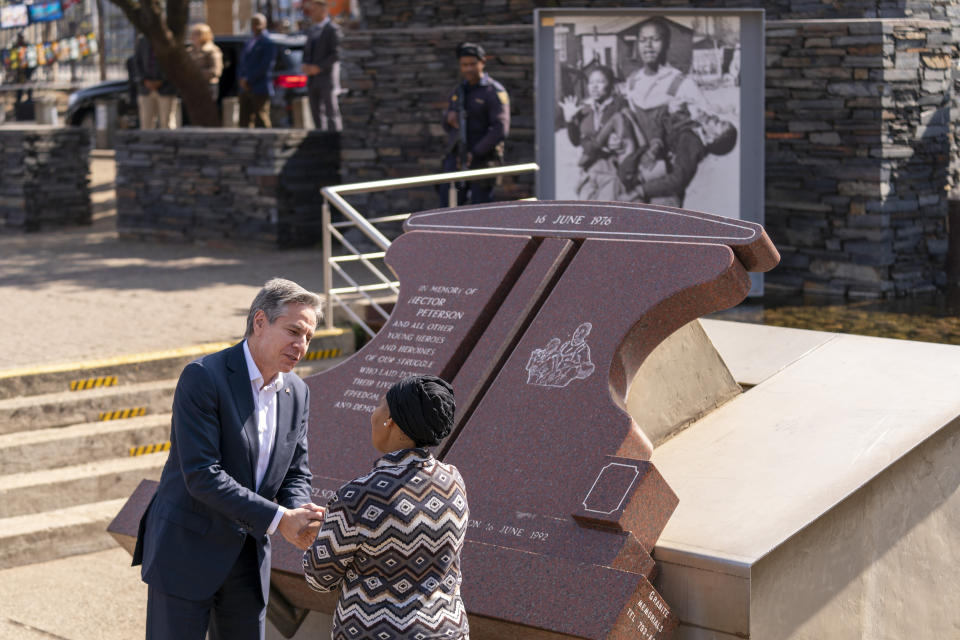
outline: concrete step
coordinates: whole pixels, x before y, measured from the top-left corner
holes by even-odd
[[[65,505],[85,504],[129,497],[143,478],[158,480],[168,455],[167,450],[152,454],[96,461],[65,467],[18,473],[0,476],[0,519],[58,509]]]
[[[145,417],[103,422],[83,423],[65,427],[58,427],[0,435],[0,469],[6,474],[21,473],[72,466],[82,462],[92,462],[129,456],[131,447],[164,443],[169,440],[171,413],[166,413]]]
[[[60,392],[0,400],[0,434],[70,425],[101,420],[105,418],[131,417],[170,412],[177,380],[175,378],[127,385],[101,387],[79,392]],[[304,360],[294,371],[302,378],[335,366],[351,355]]]
[[[233,341],[212,343],[183,348],[88,361],[0,371],[0,399],[70,391],[84,394],[84,390],[177,378],[185,365],[198,358],[235,344],[240,338]],[[351,329],[336,328],[331,330],[323,329],[314,334],[304,364],[351,355],[355,350],[355,337]]]
[[[100,388],[77,393],[68,391],[0,400],[0,434],[4,434],[91,422],[103,419],[104,414],[111,415],[129,410],[131,416],[146,415],[170,412],[176,379],[169,379],[112,387]]]
[[[117,544],[105,529],[126,502],[126,497],[93,503],[64,507],[49,511],[0,519],[0,569],[8,568],[106,549],[113,547]]]

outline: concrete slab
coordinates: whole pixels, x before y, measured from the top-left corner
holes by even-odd
[[[0,568],[14,567],[46,558],[56,558],[92,552],[112,547],[115,543],[105,529],[119,511],[127,499],[118,499],[101,502],[64,507],[59,510],[0,519]],[[38,554],[38,548],[44,551]]]
[[[131,567],[129,553],[118,546],[110,549],[0,571],[0,638],[7,640],[128,640],[145,637],[147,586],[140,580],[140,567]],[[329,635],[331,616],[311,611],[293,640],[315,640]],[[285,640],[268,621],[266,640]]]
[[[745,386],[754,386],[839,336],[840,334],[709,319],[700,319],[701,324],[738,383]]]
[[[128,497],[137,484],[144,478],[158,480],[168,455],[167,450],[157,453],[121,458],[109,459],[52,469],[45,468],[35,471],[16,473],[0,476],[0,518],[4,518],[59,509],[65,502],[69,504],[81,504]],[[78,454],[77,458],[88,460],[87,456]]]
[[[630,385],[627,396],[627,411],[655,446],[694,421],[741,393],[741,389],[699,322],[695,320],[671,334],[653,350],[640,367]]]
[[[118,546],[104,551],[74,556],[0,571],[0,637],[11,640],[128,640],[144,637],[147,587],[141,582],[139,567],[130,567],[130,555]]]
[[[790,544],[802,530],[830,521],[837,507],[877,481],[882,474],[931,437],[957,427],[960,405],[955,383],[960,377],[960,347],[837,334],[823,341],[820,336],[804,336],[807,352],[796,347],[794,360],[760,381],[757,386],[721,407],[656,449],[652,459],[681,500],[659,542],[654,556],[662,563],[659,587],[687,623],[745,637],[782,637],[750,634],[762,613],[753,607],[763,600],[754,581],[762,559]],[[744,324],[738,331],[757,331],[759,344],[785,330]],[[948,498],[957,489],[946,483]],[[854,545],[868,543],[854,536]]]
[[[0,466],[6,474],[19,473],[73,465],[79,460],[93,461],[128,456],[130,447],[162,443],[169,440],[171,413],[139,418],[79,424],[66,427],[58,427],[0,435]]]
[[[78,391],[66,391],[0,400],[0,434],[10,434],[96,421],[102,419],[101,413],[131,410],[132,416],[162,414],[170,411],[177,380],[171,379]]]
[[[960,347],[847,335],[840,335],[763,383],[710,414],[654,452],[653,460],[681,500],[660,541],[662,547],[691,549],[740,560],[755,561],[829,509],[960,414],[960,397],[955,388],[960,375]]]

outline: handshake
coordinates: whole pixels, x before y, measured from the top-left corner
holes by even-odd
[[[325,509],[311,502],[303,505],[296,509],[285,509],[277,528],[287,541],[302,550],[308,549],[315,539],[324,517]]]

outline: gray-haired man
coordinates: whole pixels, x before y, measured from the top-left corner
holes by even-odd
[[[291,370],[303,356],[321,317],[321,298],[287,279],[269,280],[254,299],[248,315],[245,339],[235,346],[190,363],[181,374],[174,396],[170,452],[157,491],[141,521],[132,564],[142,564],[142,578],[148,584],[147,639],[204,640],[209,629],[211,640],[263,640],[270,573],[270,535],[276,531],[304,550],[310,544],[310,521],[322,518],[322,509],[310,502],[310,474],[307,457],[308,388]]]

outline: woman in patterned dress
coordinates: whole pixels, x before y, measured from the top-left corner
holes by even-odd
[[[333,619],[332,640],[469,640],[469,625],[460,592],[460,555],[468,523],[469,512],[463,480],[454,466],[437,461],[425,447],[438,445],[452,427],[455,409],[451,385],[434,376],[411,376],[392,386],[371,416],[373,446],[383,453],[371,472],[342,486],[328,505],[316,541],[305,553],[302,561],[308,586],[323,593],[339,588],[339,598]]]

